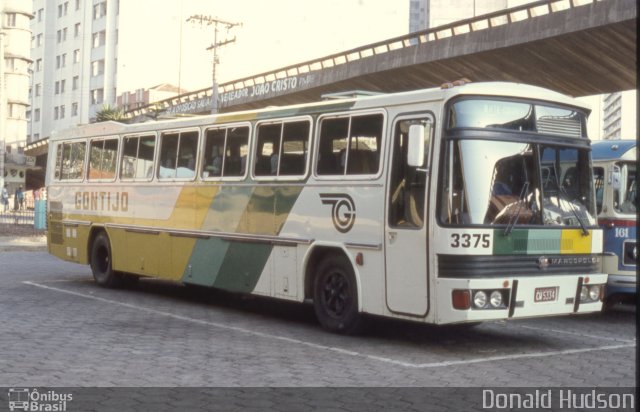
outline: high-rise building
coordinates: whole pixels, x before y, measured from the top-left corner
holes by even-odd
[[[32,16],[31,2],[22,0],[5,0],[0,3],[0,188],[6,183],[11,193],[18,185],[24,185],[27,160],[23,153],[27,138],[27,112],[29,101],[30,73],[29,75],[31,33],[29,27],[29,23]]]
[[[603,138],[612,140],[625,139],[637,139],[637,126],[636,122],[637,110],[637,92],[634,90],[626,91],[603,95]]]
[[[421,0],[410,0],[409,17],[409,32],[429,29],[450,23],[514,6],[524,1],[510,0]]]
[[[440,26],[457,21],[466,19],[532,2],[533,0],[410,0],[409,17],[409,32],[424,30]]]
[[[409,32],[421,31],[429,28],[429,17],[430,15],[429,10],[430,0],[410,0],[409,15]]]
[[[29,139],[30,143],[49,136],[51,131],[67,128],[77,124],[87,123],[104,104],[111,104],[115,103],[116,89],[119,0],[86,1],[82,0],[54,1],[45,0],[33,0],[34,17],[31,26],[33,34],[32,55],[33,62],[32,117]]]
[[[29,132],[29,151],[34,150],[38,155],[46,149],[45,145],[39,152],[34,148],[40,140],[45,140],[55,131],[91,122],[104,106],[118,106],[117,96],[122,95],[126,99],[130,98],[129,90],[149,89],[149,101],[157,94],[171,96],[166,87],[159,90],[151,88],[155,84],[163,84],[168,80],[179,80],[181,52],[179,42],[171,42],[181,35],[181,27],[185,20],[180,14],[181,1],[174,0],[159,8],[155,1],[85,0],[32,0],[34,15],[30,25],[33,33],[31,54],[33,62],[33,87],[31,97],[33,115]],[[153,6],[153,20],[139,14]],[[203,46],[202,53],[207,54]]]

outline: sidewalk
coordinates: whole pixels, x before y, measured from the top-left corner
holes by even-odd
[[[33,227],[33,225],[21,225],[0,223],[0,252],[5,251],[14,251],[18,250],[29,251],[45,251],[47,250],[45,231],[36,231]]]
[[[0,252],[7,251],[47,251],[46,236],[42,235],[38,236],[0,236]]]

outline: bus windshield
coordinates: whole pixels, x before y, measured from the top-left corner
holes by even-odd
[[[532,132],[580,138],[584,133],[586,122],[585,114],[570,108],[553,107],[525,102],[507,101],[473,98],[455,101],[450,107],[448,128],[480,128],[499,129],[511,131]]]
[[[523,225],[584,227],[595,225],[595,210],[588,150],[548,145],[506,141],[466,139],[462,140],[451,140],[446,144],[440,206],[440,219],[444,224],[463,225],[508,226]]]

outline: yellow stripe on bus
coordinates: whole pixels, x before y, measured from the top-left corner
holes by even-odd
[[[568,229],[566,230],[562,230],[561,245],[561,254],[587,254],[592,252],[592,238],[593,234],[591,230],[588,230],[589,234],[585,236],[581,229]]]

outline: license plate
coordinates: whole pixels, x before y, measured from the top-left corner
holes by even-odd
[[[557,300],[557,295],[558,287],[545,287],[543,288],[536,288],[535,291],[534,302],[548,302]]]

